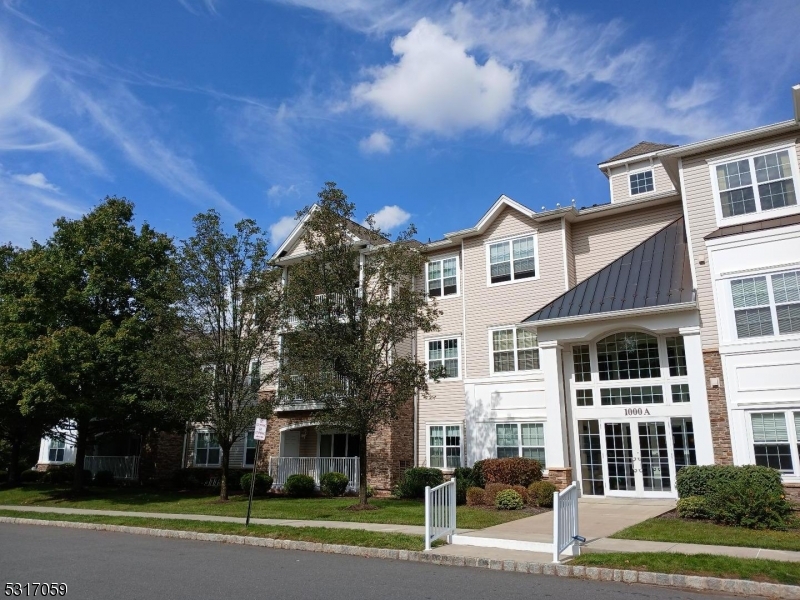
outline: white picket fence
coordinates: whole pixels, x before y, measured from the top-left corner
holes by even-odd
[[[577,556],[580,552],[580,548],[575,538],[578,534],[578,490],[577,483],[573,482],[570,486],[559,492],[554,492],[553,511],[553,562],[560,563],[560,555],[564,553]]]
[[[316,486],[320,486],[320,479],[325,473],[336,472],[345,474],[349,480],[348,491],[358,491],[360,479],[359,457],[269,457],[269,473],[273,480],[273,489],[279,490],[283,488],[287,478],[294,474],[304,474],[313,478]]]
[[[425,550],[431,550],[431,542],[447,536],[449,542],[456,529],[456,478],[450,480],[433,488],[426,486],[425,491]]]
[[[138,479],[138,473],[140,456],[86,456],[84,460],[84,469],[91,471],[93,478],[99,471],[109,471],[113,473],[115,479],[121,479],[134,480]]]

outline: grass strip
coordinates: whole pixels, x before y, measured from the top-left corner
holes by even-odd
[[[739,579],[794,585],[800,584],[800,563],[701,554],[691,555],[672,553],[588,553],[575,558],[568,564],[597,567],[713,577]]]
[[[614,533],[611,538],[637,540],[748,547],[779,550],[800,551],[800,529],[785,531],[757,530],[721,525],[706,521],[656,517]]]
[[[235,535],[330,544],[352,545],[362,547],[419,551],[423,549],[423,537],[397,533],[377,532],[354,529],[337,529],[321,527],[303,527],[250,525],[246,530],[244,525],[236,523],[213,522],[135,517],[123,517],[92,515],[76,515],[52,513],[35,513],[20,511],[0,510],[0,516],[44,520],[107,524],[114,525]]]

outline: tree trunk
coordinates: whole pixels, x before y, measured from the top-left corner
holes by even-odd
[[[229,500],[228,491],[229,460],[230,446],[221,446],[222,457],[221,466],[220,495],[220,500]]]
[[[84,479],[83,474],[87,445],[88,439],[88,435],[86,431],[86,425],[80,421],[76,423],[77,429],[76,449],[73,485],[73,492],[80,493],[83,489]]]
[[[11,444],[11,450],[10,463],[8,469],[8,481],[10,485],[15,486],[20,484],[20,478],[19,463],[21,444],[21,439],[19,435],[14,435]]]
[[[367,505],[367,446],[366,435],[361,434],[361,441],[359,449],[359,471],[360,475],[359,488],[359,505],[363,506]]]

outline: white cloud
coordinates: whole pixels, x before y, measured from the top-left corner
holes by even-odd
[[[360,140],[359,147],[361,151],[367,154],[377,153],[388,154],[391,150],[394,141],[386,134],[382,131],[375,131],[369,136]]]
[[[373,219],[373,224],[380,229],[384,231],[389,231],[405,223],[410,219],[411,215],[397,205],[387,205],[382,208],[372,215]]]
[[[279,246],[286,239],[296,226],[298,222],[295,216],[284,216],[269,227],[271,241],[275,247]]]
[[[218,13],[216,3],[217,5],[218,0],[177,0],[186,10],[195,15],[200,14],[203,10],[213,15]]]
[[[520,123],[507,127],[503,132],[503,137],[505,141],[514,145],[523,146],[534,146],[543,142],[546,136],[545,132],[541,127]]]
[[[371,70],[372,80],[353,87],[352,94],[356,103],[369,105],[381,113],[415,129],[443,134],[451,134],[473,128],[495,129],[511,108],[519,77],[514,70],[503,66],[490,57],[482,66],[468,53],[465,45],[445,33],[442,28],[426,19],[420,19],[407,34],[392,40],[392,52],[398,58],[397,62]]]
[[[275,199],[290,196],[298,196],[300,192],[298,188],[294,183],[288,186],[283,186],[276,184],[270,187],[267,191],[267,196],[272,199]]]
[[[16,174],[11,177],[17,181],[29,186],[58,193],[60,191],[59,188],[47,180],[46,176],[42,172],[37,172],[26,175],[22,174]]]

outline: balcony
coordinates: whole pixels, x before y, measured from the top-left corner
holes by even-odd
[[[345,294],[330,294],[334,305],[340,307],[344,307],[346,303],[347,297]],[[290,327],[295,327],[300,320],[292,314],[288,319],[288,323]],[[314,297],[316,303],[322,303],[326,296],[326,294],[318,294]],[[362,288],[355,288],[356,298],[362,298]]]
[[[278,403],[274,410],[280,411],[295,410],[317,410],[324,407],[323,399],[309,399],[311,392],[304,384],[304,375],[290,375],[289,378],[292,382],[292,391],[288,390],[285,386],[278,386]],[[347,390],[348,386],[345,379],[330,372],[327,376],[338,381],[342,388]]]

